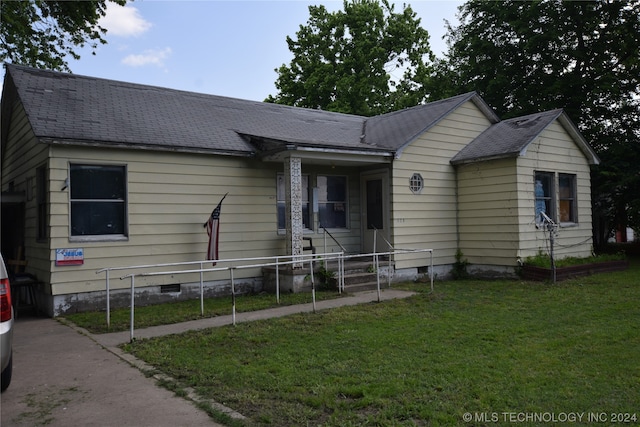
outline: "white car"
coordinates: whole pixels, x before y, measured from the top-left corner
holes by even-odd
[[[1,254],[0,255],[0,363],[1,361],[0,388],[3,393],[8,387],[11,381],[12,373],[12,345],[14,316],[11,295],[11,289],[7,270]]]

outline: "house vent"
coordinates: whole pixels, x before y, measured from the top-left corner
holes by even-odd
[[[181,285],[179,284],[169,284],[167,285],[161,285],[161,290],[160,288],[161,293],[177,293],[181,292]]]
[[[418,173],[414,173],[411,177],[409,181],[410,186],[410,190],[415,194],[419,194],[422,190],[424,185],[423,177]]]

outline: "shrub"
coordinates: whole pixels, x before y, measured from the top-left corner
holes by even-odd
[[[469,277],[469,272],[468,274],[467,268],[470,264],[467,259],[463,259],[463,253],[459,248],[456,252],[455,256],[456,262],[453,264],[452,273],[454,279],[465,279]]]

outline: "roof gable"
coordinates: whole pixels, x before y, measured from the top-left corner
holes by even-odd
[[[419,136],[435,125],[466,102],[471,101],[479,107],[492,123],[497,123],[499,119],[494,112],[480,97],[476,92],[468,93],[410,108],[393,112],[370,118],[366,121],[364,133],[364,142],[370,145],[397,150],[401,150]]]
[[[450,160],[453,165],[490,160],[500,158],[517,157],[525,154],[527,148],[553,121],[558,120],[569,134],[591,164],[599,164],[599,159],[595,153],[562,109],[558,109],[550,111],[532,114],[502,121],[491,126],[471,142]]]

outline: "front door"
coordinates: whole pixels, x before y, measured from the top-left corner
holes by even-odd
[[[377,252],[387,252],[391,250],[386,242],[389,241],[389,222],[388,224],[389,210],[388,206],[389,200],[388,174],[384,172],[363,174],[361,177],[362,201],[362,252],[366,253]]]

